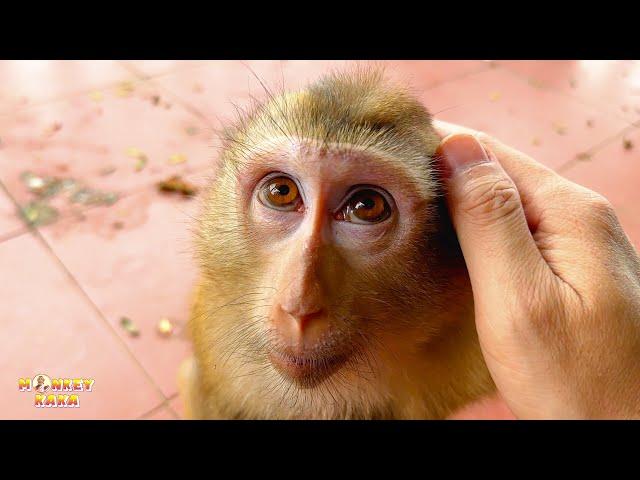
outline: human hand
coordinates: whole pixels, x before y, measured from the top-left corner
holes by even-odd
[[[469,273],[474,297],[476,325],[485,360],[498,389],[517,418],[640,418],[640,258],[623,231],[609,202],[600,195],[565,179],[529,157],[482,133],[436,120],[434,126],[443,139],[437,153],[442,165],[448,205]]]

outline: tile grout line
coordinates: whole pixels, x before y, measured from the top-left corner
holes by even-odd
[[[634,125],[640,120],[640,116],[634,121],[607,107],[603,104],[588,101],[577,95],[565,92],[559,89],[553,87],[541,81],[539,86],[531,85],[531,81],[539,81],[534,78],[513,70],[507,66],[497,66],[511,75],[522,80],[526,80],[529,85],[536,89],[541,89],[574,101],[588,107],[592,108],[602,114],[607,114],[615,117],[619,120],[627,123],[627,126]]]
[[[136,419],[140,420],[145,419],[161,410],[164,406],[169,409],[176,419],[180,419],[179,415],[174,411],[170,404],[170,402],[179,397],[179,393],[174,393],[163,401],[138,417]]]
[[[569,94],[543,83],[539,86],[531,85],[530,81],[535,81],[536,79],[516,71],[512,70],[507,66],[497,64],[490,69],[501,69],[519,80],[526,81],[532,88],[546,91],[565,98],[595,110],[602,114],[610,115],[627,124],[620,131],[613,135],[604,139],[582,152],[589,155],[593,155],[606,146],[610,144],[617,139],[622,137],[635,129],[640,127],[640,116],[637,121],[632,121],[616,113],[612,110],[605,109],[604,105],[587,102],[578,96]],[[575,165],[583,161],[573,157],[554,169],[558,173],[566,172]]]
[[[30,104],[22,105],[4,110],[0,109],[0,117],[9,116],[27,109],[44,106],[53,103],[70,99],[77,96],[86,95],[95,91],[105,91],[116,87],[124,82],[131,81],[125,78],[124,79],[89,88],[85,88],[57,96],[40,100]],[[117,61],[120,66],[124,69],[126,73],[135,77],[135,81],[151,83],[157,88],[159,88],[157,84],[150,80],[156,79],[166,75],[173,74],[184,70],[173,70],[162,74],[145,76],[144,72],[137,73],[121,64]],[[202,66],[197,65],[189,68],[201,68]],[[100,101],[95,104],[99,105]]]
[[[133,352],[123,339],[118,334],[115,328],[109,322],[101,311],[82,287],[77,280],[60,259],[38,229],[34,227],[29,227],[28,231],[32,234],[59,266],[75,287],[89,304],[94,311],[106,325],[109,332],[116,337],[117,343],[122,346],[150,383],[165,401],[168,399],[162,390],[140,362]],[[19,208],[19,204],[15,200],[10,194],[2,182],[0,182],[0,187],[10,199],[16,208]]]
[[[597,153],[605,147],[611,144],[616,140],[637,129],[640,129],[640,122],[626,126],[616,134],[603,140],[594,146],[581,153],[591,156]],[[566,172],[576,165],[590,160],[581,160],[575,156],[554,169],[558,173]]]
[[[200,110],[193,106],[189,101],[184,99],[171,90],[158,84],[156,80],[165,76],[190,69],[179,69],[157,75],[149,75],[131,65],[126,64],[122,66],[140,79],[145,81],[152,85],[159,90],[164,92],[174,99],[174,101],[179,104],[192,115],[194,115],[202,121],[204,121],[207,126],[215,132],[215,129],[207,116],[203,114]],[[192,69],[205,67],[206,64],[191,67]]]

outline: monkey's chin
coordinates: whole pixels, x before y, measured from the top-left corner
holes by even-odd
[[[282,375],[295,383],[302,388],[312,388],[318,385],[336,372],[345,364],[349,357],[349,354],[341,353],[334,353],[326,355],[312,354],[314,355],[299,355],[280,350],[275,349],[269,353],[269,359],[276,370]]]

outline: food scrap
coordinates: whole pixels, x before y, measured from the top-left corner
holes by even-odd
[[[127,332],[130,336],[135,337],[139,336],[140,332],[138,328],[130,318],[126,317],[121,317],[120,322],[121,327]]]
[[[185,181],[178,175],[174,175],[168,179],[160,182],[157,185],[159,191],[167,193],[179,193],[185,196],[194,196],[197,192],[197,188],[193,185]]]
[[[158,322],[157,327],[158,333],[166,337],[170,336],[173,332],[174,331],[174,327],[170,320],[168,318],[164,317]]]
[[[62,193],[66,193],[70,204],[97,205],[111,205],[118,200],[118,194],[111,192],[106,192],[88,188],[72,178],[63,178],[38,175],[29,171],[21,172],[20,178],[27,189],[36,198],[20,208],[21,215],[29,224],[38,226],[50,224],[58,219],[58,210],[47,203],[52,199]]]
[[[29,171],[21,173],[20,178],[30,192],[42,198],[53,196],[59,192],[62,186],[61,182],[59,179],[52,177],[45,177],[39,176]]]
[[[180,164],[186,162],[187,159],[185,155],[181,154],[174,154],[169,157],[168,163],[171,165],[175,165]]]
[[[20,209],[23,217],[29,225],[36,226],[43,226],[54,222],[58,217],[58,211],[53,207],[43,202],[37,201],[33,201],[24,206]]]
[[[79,203],[85,205],[113,205],[118,199],[118,195],[111,192],[105,192],[88,188],[78,188],[72,195],[70,199],[72,203]]]

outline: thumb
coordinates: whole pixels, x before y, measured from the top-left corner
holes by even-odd
[[[534,282],[535,274],[545,263],[529,230],[520,196],[515,184],[501,166],[493,153],[471,134],[453,134],[443,139],[436,154],[442,161],[450,213],[467,266],[477,307],[491,307],[497,301],[503,304],[513,298],[514,293],[526,291],[527,282]]]

